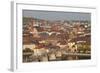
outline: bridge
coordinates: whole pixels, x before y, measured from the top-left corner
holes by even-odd
[[[91,54],[79,53],[65,53],[63,54],[68,55],[79,56],[91,56]]]

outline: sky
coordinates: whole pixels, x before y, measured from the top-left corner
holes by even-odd
[[[48,20],[52,21],[57,20],[84,20],[82,21],[87,20],[89,20],[90,22],[91,18],[91,13],[84,13],[80,12],[82,13],[78,12],[62,12],[58,11],[60,12],[52,11],[44,11],[30,10],[23,10],[23,17],[30,17],[40,19]]]

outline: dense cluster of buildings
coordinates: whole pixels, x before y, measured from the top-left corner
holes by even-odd
[[[90,21],[77,21],[69,20],[71,21],[65,20],[61,20],[53,21],[45,20],[41,19],[31,18],[24,17],[23,20],[23,62],[38,61],[48,61],[57,60],[55,61],[59,60],[63,60],[80,59],[76,56],[72,56],[74,57],[68,56],[64,56],[65,53],[78,53],[91,54],[91,25]]]

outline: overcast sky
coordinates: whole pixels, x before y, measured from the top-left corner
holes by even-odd
[[[23,16],[26,17],[31,17],[40,19],[51,20],[51,21],[54,20],[89,20],[90,22],[91,18],[91,14],[90,13],[86,13],[72,12],[61,12],[47,11],[43,11],[29,10],[23,10]]]

